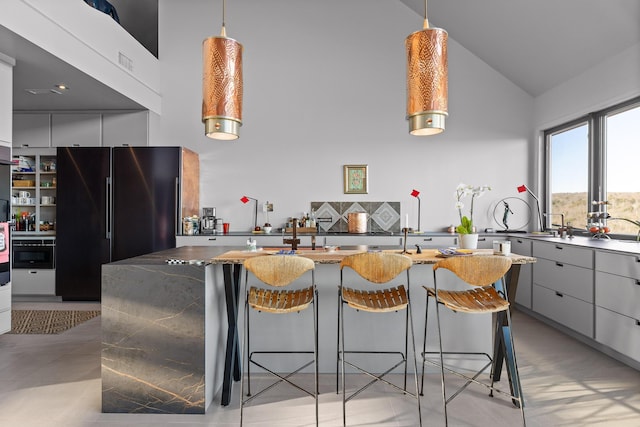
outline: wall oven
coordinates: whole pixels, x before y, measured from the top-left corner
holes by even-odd
[[[14,239],[12,243],[12,259],[13,269],[55,269],[55,239]]]

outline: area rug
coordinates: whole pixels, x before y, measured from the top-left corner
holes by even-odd
[[[11,334],[57,334],[65,331],[101,314],[100,310],[87,311],[69,310],[12,310],[12,325]]]

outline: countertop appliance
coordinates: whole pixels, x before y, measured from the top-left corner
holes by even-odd
[[[216,207],[202,207],[202,213],[200,231],[201,234],[214,234],[216,231]]]
[[[161,250],[175,247],[175,236],[181,232],[181,218],[199,214],[199,159],[197,153],[181,147],[159,147],[58,147],[57,152],[57,213],[56,294],[64,300],[101,300],[101,265],[107,263]]]

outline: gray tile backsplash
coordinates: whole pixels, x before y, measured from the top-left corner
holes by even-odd
[[[311,209],[315,210],[318,221],[318,225],[323,232],[348,232],[347,214],[354,212],[363,212],[367,213],[369,218],[367,230],[370,232],[401,232],[400,202],[330,202],[311,202]]]

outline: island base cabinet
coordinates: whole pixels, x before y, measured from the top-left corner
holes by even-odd
[[[596,341],[609,347],[624,355],[640,362],[640,321],[611,311],[601,307],[596,307],[596,330],[595,337]]]
[[[581,300],[541,286],[534,283],[533,288],[533,310],[538,313],[552,320],[578,332],[588,337],[593,338],[593,304]]]

